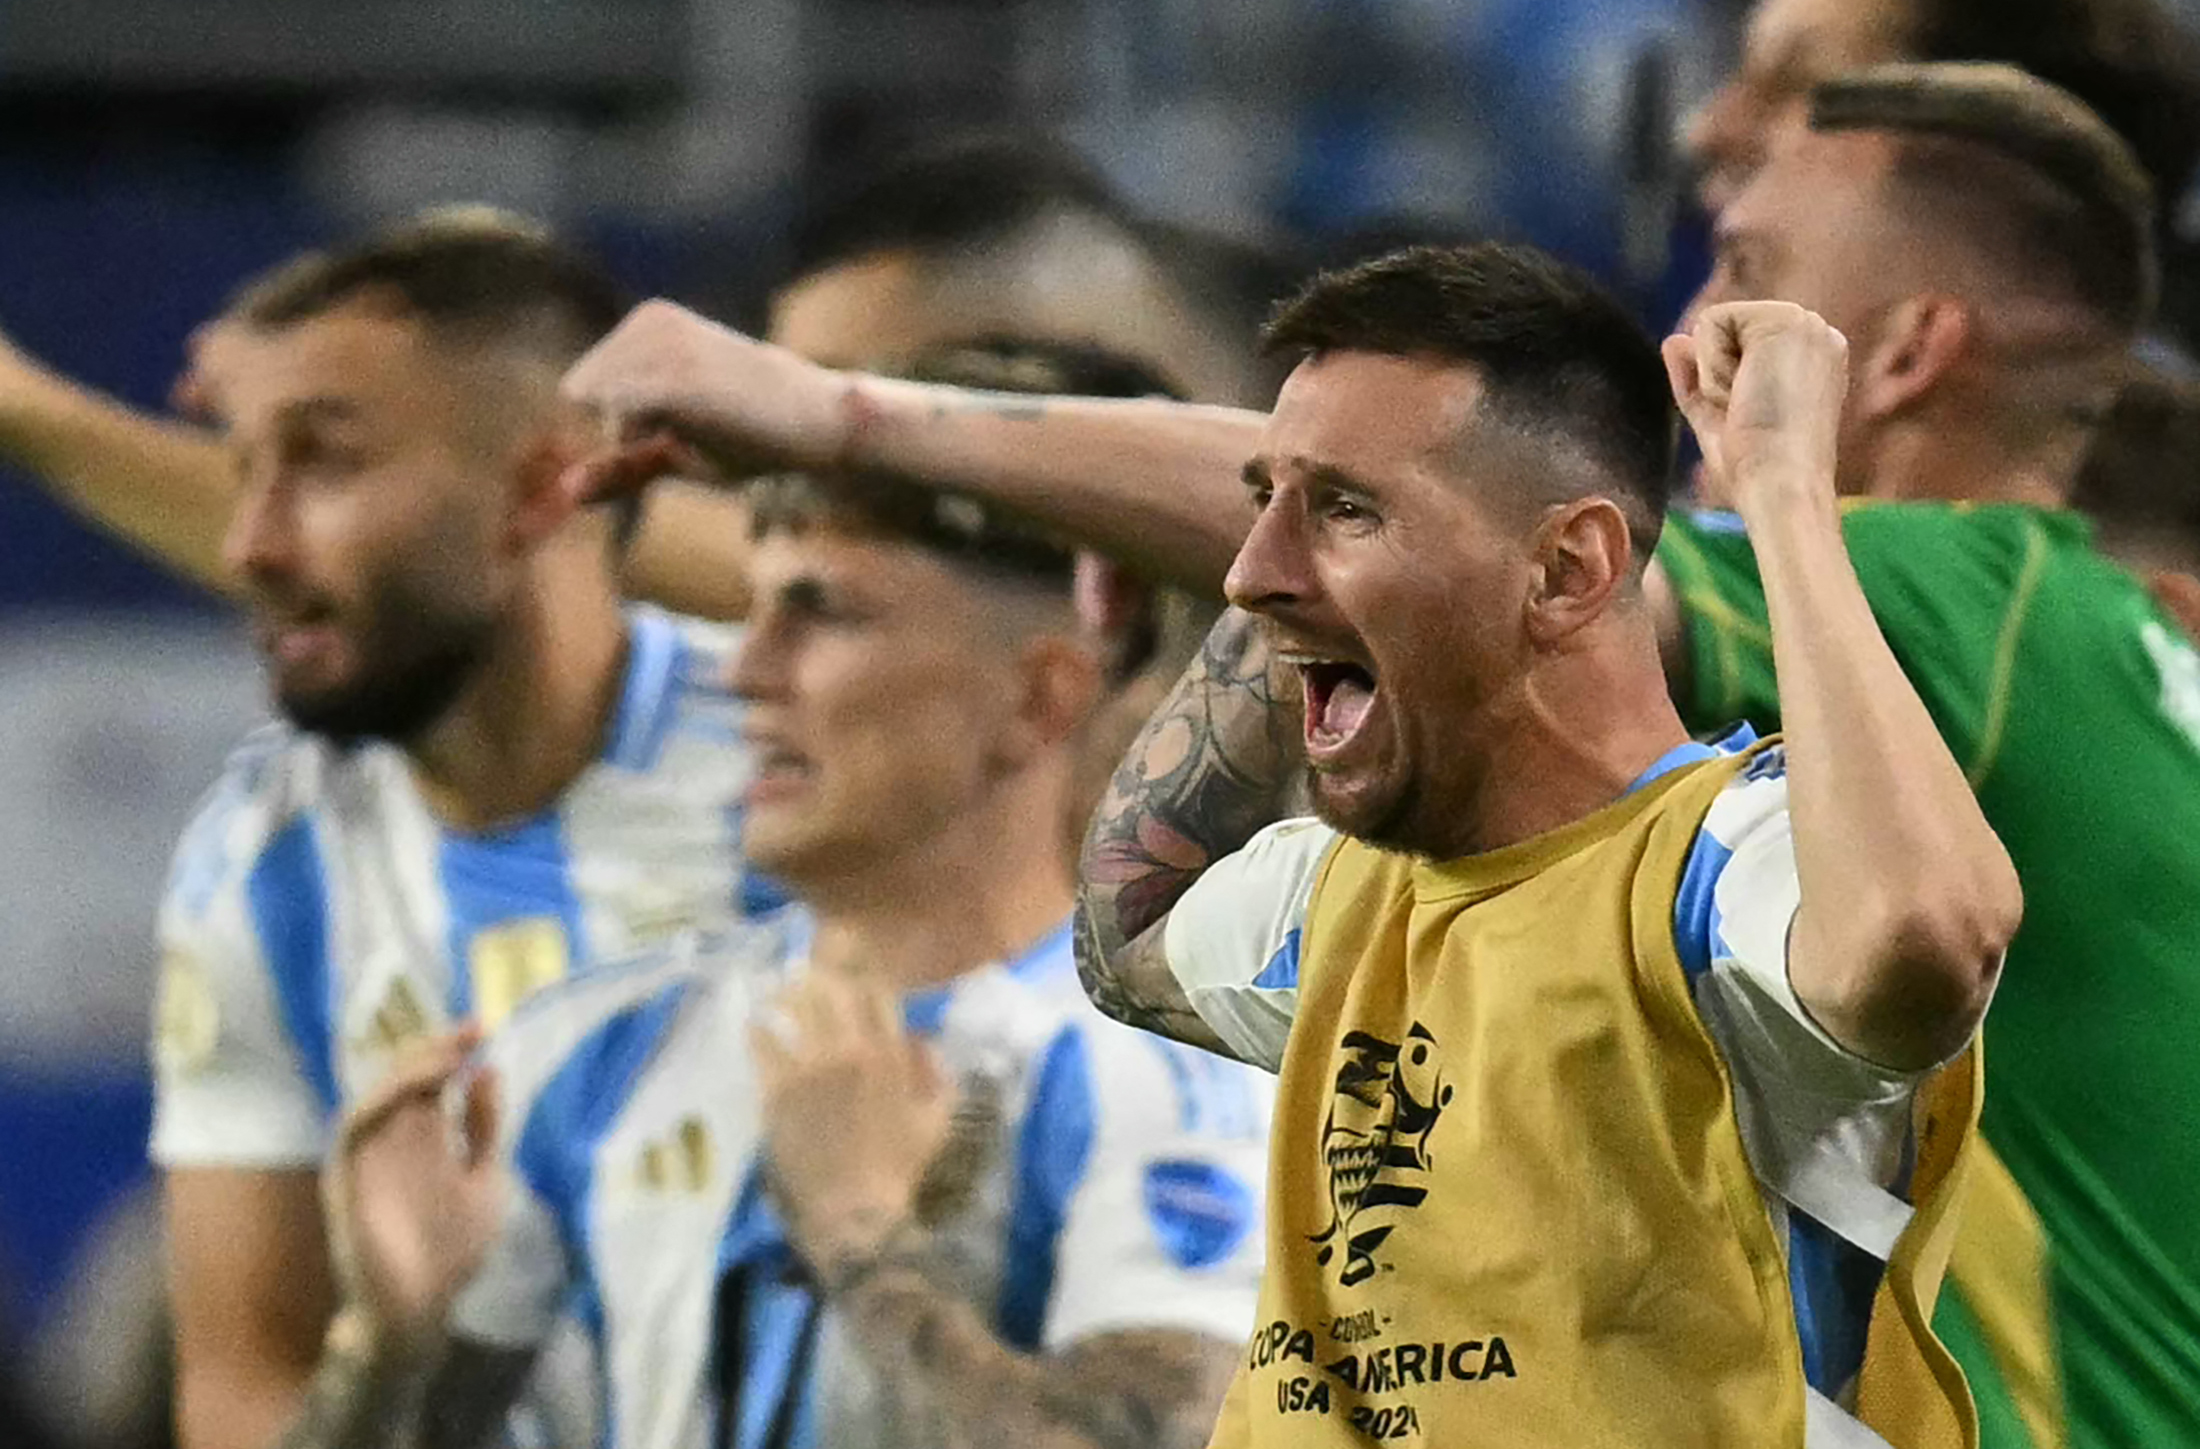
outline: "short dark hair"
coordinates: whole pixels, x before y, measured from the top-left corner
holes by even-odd
[[[2130,144],[2166,206],[2175,202],[2200,162],[2200,65],[2191,36],[2158,0],[1912,0],[1907,50],[1918,61],[1997,61],[2014,65],[2066,90],[2090,107]]]
[[[1676,423],[1668,379],[1657,347],[1629,313],[1586,274],[1531,247],[1486,241],[1466,247],[1417,246],[1318,277],[1278,311],[1263,335],[1267,349],[1311,355],[1345,350],[1433,358],[1470,365],[1482,375],[1485,408],[1510,425],[1563,438],[1581,447],[1622,493],[1641,564],[1655,545],[1672,484]]]
[[[529,220],[485,207],[433,211],[340,250],[309,252],[245,286],[228,312],[251,327],[280,328],[308,320],[368,294],[387,295],[405,312],[437,330],[480,337],[535,336],[552,353],[576,358],[616,326],[631,305],[628,296],[601,266]]]
[[[755,480],[746,489],[754,538],[801,533],[820,525],[914,545],[980,575],[1060,590],[1066,599],[1074,571],[1075,545],[1023,519],[969,496],[935,490],[908,479],[868,472],[822,476],[791,474]],[[1141,361],[1091,346],[1021,338],[987,337],[926,348],[901,373],[914,380],[995,392],[1128,398],[1180,396],[1166,380]]]
[[[2141,331],[2151,318],[2161,287],[2152,184],[2128,144],[2075,95],[2010,65],[1978,63],[1880,65],[1823,83],[1811,95],[1811,126],[1820,132],[1883,130],[1901,139],[1892,174],[1922,220],[1961,228],[1967,240],[2002,257],[2003,270],[2024,285],[2070,297],[2127,337]]]
[[[529,219],[481,206],[431,211],[346,248],[308,252],[247,283],[224,314],[254,328],[268,330],[292,327],[362,298],[381,297],[437,335],[465,342],[514,342],[537,349],[559,366],[576,359],[615,327],[631,305],[627,293],[598,263]],[[638,493],[612,503],[615,544],[624,548],[639,527],[645,496]]]
[[[790,253],[791,275],[803,277],[848,261],[886,251],[913,250],[926,253],[980,246],[1009,238],[1045,217],[1062,212],[1095,216],[1130,229],[1134,226],[1129,209],[1092,164],[1062,145],[984,132],[967,132],[933,139],[880,154],[823,183],[794,223]]]

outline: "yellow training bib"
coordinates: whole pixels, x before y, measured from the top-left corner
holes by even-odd
[[[1697,1012],[1674,941],[1675,890],[1706,812],[1749,755],[1682,768],[1588,819],[1508,850],[1439,866],[1342,841],[1325,864],[1306,919],[1299,1008],[1281,1071],[1269,1180],[1268,1261],[1259,1324],[1213,1440],[1217,1446],[1309,1446],[1391,1441],[1470,1449],[1803,1449],[1807,1394],[1783,1251],[1743,1146],[1725,1064]],[[1919,1212],[1896,1251],[1876,1306],[1858,1398],[1861,1416],[1898,1449],[1967,1449],[1977,1441],[1967,1390],[1925,1323],[1946,1259],[1947,1182],[1975,1119],[1975,1053],[1920,1092]]]

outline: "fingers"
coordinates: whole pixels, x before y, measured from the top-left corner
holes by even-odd
[[[665,477],[708,477],[711,471],[698,451],[671,433],[659,430],[624,439],[595,453],[569,468],[560,483],[564,492],[577,503],[588,504],[628,497],[645,489],[651,484]]]
[[[464,1068],[481,1039],[480,1027],[470,1023],[447,1034],[418,1043],[403,1054],[388,1075],[360,1100],[344,1121],[340,1133],[339,1152],[348,1154],[407,1106],[437,1102],[448,1085]]]

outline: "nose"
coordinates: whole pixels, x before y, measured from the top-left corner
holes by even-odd
[[[278,485],[254,485],[241,492],[223,536],[222,557],[225,566],[235,578],[262,578],[292,571],[297,557],[297,522],[287,491]]]
[[[762,619],[755,621],[726,660],[723,669],[723,683],[737,697],[750,701],[773,698],[784,692],[786,673],[784,652],[770,623]]]
[[[1731,79],[1695,108],[1682,123],[1682,147],[1698,177],[1699,198],[1705,210],[1715,216],[1732,200],[1741,182],[1754,167],[1760,150],[1760,134],[1764,121],[1745,86]]]
[[[1302,602],[1316,592],[1301,510],[1278,492],[1258,513],[1225,579],[1225,594],[1231,604],[1252,613],[1267,613]]]

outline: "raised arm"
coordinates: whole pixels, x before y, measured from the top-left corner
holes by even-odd
[[[1835,445],[1846,387],[1846,342],[1816,315],[1785,303],[1745,303],[1709,309],[1691,336],[1669,339],[1665,351],[1677,396],[1713,467],[1724,472],[1753,542],[1765,588],[1782,706],[1800,903],[1790,934],[1789,975],[1798,996],[1820,1025],[1847,1048],[1886,1067],[1917,1070],[1947,1059],[1969,1039],[1987,1007],[2004,953],[2022,914],[2017,874],[1929,716],[1879,631],[1844,549],[1834,491]]]
[[[702,445],[730,479],[785,469],[863,468],[886,472],[983,497],[1042,521],[1161,580],[1217,594],[1247,523],[1239,472],[1260,434],[1260,414],[1157,400],[1064,399],[990,393],[832,371],[662,301],[646,303],[570,372],[567,394],[633,430],[658,423]],[[662,467],[645,452],[609,453],[575,475],[574,487],[593,494],[637,485]]]
[[[1292,813],[1301,801],[1302,764],[1296,692],[1279,686],[1263,628],[1252,615],[1233,609],[1225,613],[1176,687],[1133,742],[1090,827],[1083,851],[1076,935],[1077,965],[1088,995],[1101,1010],[1131,1025],[1227,1055],[1231,1051],[1193,1008],[1166,955],[1165,928],[1168,912],[1208,867],[1246,844],[1258,830]]]
[[[208,430],[146,414],[50,371],[0,339],[0,455],[36,477],[63,505],[198,583],[223,592],[232,587],[220,553],[232,500],[232,471],[223,445]]]

